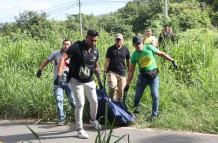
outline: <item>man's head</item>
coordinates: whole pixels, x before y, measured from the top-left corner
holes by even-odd
[[[169,25],[164,25],[164,31],[165,33],[169,32]]]
[[[121,33],[117,33],[115,36],[115,43],[117,48],[119,48],[123,46],[123,35]]]
[[[152,35],[152,32],[150,28],[146,28],[145,31],[145,36],[149,37],[150,36]]]
[[[65,39],[64,41],[63,39],[63,48],[62,48],[64,52],[66,52],[68,48],[71,44],[71,41],[69,39]]]
[[[136,49],[138,51],[142,51],[143,48],[142,39],[140,36],[134,36],[132,39],[133,45]]]
[[[97,46],[96,45],[96,44],[99,34],[96,30],[89,29],[87,32],[86,39],[87,40],[85,40],[87,45],[89,48]]]

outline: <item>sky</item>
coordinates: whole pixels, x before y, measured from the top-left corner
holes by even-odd
[[[8,22],[12,22],[15,21],[14,16],[18,17],[20,12],[21,13],[27,10],[31,10],[39,12],[43,12],[42,11],[47,13],[49,17],[48,16],[49,19],[62,20],[66,19],[66,15],[77,14],[79,13],[79,7],[78,0],[30,0],[0,0],[0,23]],[[116,11],[120,8],[125,6],[128,1],[133,1],[131,0],[81,0],[81,12],[85,14],[89,14],[98,15],[105,14]]]

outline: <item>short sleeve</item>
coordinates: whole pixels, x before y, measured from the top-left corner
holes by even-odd
[[[47,57],[49,58],[47,58],[50,63],[53,59],[54,61],[55,56],[55,52],[52,53],[52,54]]]
[[[96,61],[98,61],[100,55],[98,50],[96,49],[97,52],[96,57]]]
[[[130,60],[131,64],[136,64],[137,62],[135,56],[135,54],[133,53]]]
[[[106,54],[106,58],[110,58],[110,53],[111,49],[110,51],[111,47],[110,46],[107,50]]]
[[[158,50],[157,48],[151,45],[149,45],[149,49],[154,53],[156,54]]]
[[[156,42],[159,40],[154,36],[152,36],[152,40]]]
[[[78,45],[79,44],[75,43],[73,44],[67,49],[66,53],[69,57],[73,57],[72,56],[74,52],[73,52],[76,47],[78,47]]]
[[[130,59],[130,53],[128,48],[126,46],[126,53],[127,51],[126,55],[126,59]]]

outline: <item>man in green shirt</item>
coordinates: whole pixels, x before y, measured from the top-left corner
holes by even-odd
[[[155,120],[158,114],[159,99],[158,95],[159,87],[159,78],[158,74],[159,72],[157,68],[156,60],[154,54],[155,54],[166,59],[167,60],[172,62],[174,69],[177,69],[177,66],[174,60],[169,56],[165,53],[159,50],[153,46],[151,45],[144,45],[143,47],[142,38],[138,36],[134,36],[132,40],[134,46],[136,50],[134,52],[131,57],[131,62],[130,67],[128,73],[127,83],[124,89],[124,92],[127,92],[129,88],[129,84],[131,83],[132,77],[133,79],[136,64],[138,65],[140,73],[138,79],[136,87],[136,91],[135,95],[134,104],[135,110],[138,107],[145,88],[148,84],[150,87],[152,99],[152,113],[151,118]]]

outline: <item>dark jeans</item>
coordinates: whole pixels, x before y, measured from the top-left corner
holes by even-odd
[[[149,85],[151,93],[152,99],[152,116],[157,116],[158,112],[159,100],[158,93],[159,95],[159,76],[157,76],[157,77],[153,79],[149,79],[141,74],[140,74],[138,78],[136,89],[135,97],[134,102],[134,107],[138,107],[142,96],[145,89],[147,85]]]

